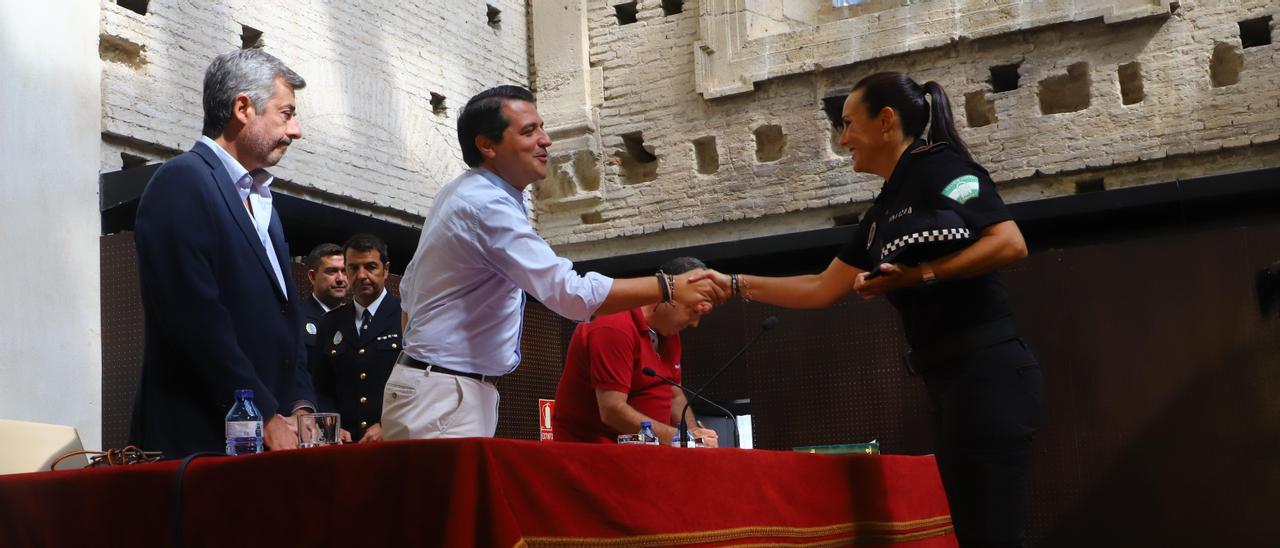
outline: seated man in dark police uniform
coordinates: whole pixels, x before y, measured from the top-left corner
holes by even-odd
[[[382,441],[382,432],[380,423],[383,389],[401,349],[401,301],[384,289],[390,266],[386,243],[380,238],[369,234],[358,234],[347,240],[343,247],[346,275],[353,298],[351,304],[329,311],[321,320],[317,329],[315,351],[311,353],[310,364],[321,411],[340,412],[343,427],[356,442]]]

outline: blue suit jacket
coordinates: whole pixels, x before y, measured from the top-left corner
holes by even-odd
[[[218,158],[205,144],[197,143],[193,149],[165,163],[149,182],[138,205],[135,234],[145,325],[145,347],[141,383],[135,400],[129,442],[148,450],[161,450],[167,458],[178,458],[196,451],[224,451],[225,443],[224,418],[234,401],[234,391],[243,387],[254,390],[254,402],[267,421],[276,413],[287,415],[293,402],[315,398],[306,364],[301,334],[299,297],[292,283],[280,287],[247,210]],[[278,214],[273,210],[268,232],[283,268],[291,265]]]

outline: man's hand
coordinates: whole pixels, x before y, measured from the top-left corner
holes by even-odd
[[[369,426],[364,435],[359,441],[359,443],[376,442],[383,441],[382,430],[379,422]]]
[[[898,264],[886,264],[880,264],[881,274],[875,278],[867,280],[867,272],[859,273],[854,282],[853,290],[865,300],[869,300],[892,291],[917,285],[922,281],[920,268],[916,267],[911,267]]]
[[[344,429],[340,429],[339,437],[341,443],[352,443],[352,438],[351,434],[348,430]]]
[[[714,448],[718,447],[718,435],[715,430],[710,429],[708,428],[699,427],[690,429],[690,435],[695,439],[701,438],[704,445],[709,448]]]
[[[267,449],[272,451],[294,449],[298,447],[296,424],[292,417],[287,418],[276,413],[264,426],[264,443]]]
[[[701,314],[709,314],[712,308],[725,302],[732,294],[732,288],[730,278],[726,275],[710,270],[698,269],[674,276],[675,285],[673,299],[678,302],[695,309]]]

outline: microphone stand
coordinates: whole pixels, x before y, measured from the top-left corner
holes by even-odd
[[[692,392],[685,386],[669,378],[659,374],[651,368],[646,367],[642,371],[645,375],[659,379],[673,386],[680,388],[686,395],[686,399],[698,398],[721,411],[730,419],[734,434],[734,445],[737,446],[740,442],[740,436],[735,414],[720,405],[696,392]],[[684,410],[682,410],[678,430],[679,447],[689,447],[686,443],[686,435],[688,429],[686,415]],[[684,409],[687,410],[689,406],[687,403]]]
[[[728,414],[732,421],[735,433],[735,445],[739,442],[736,416],[701,395],[704,390],[736,361],[762,336],[776,327],[779,322],[776,316],[769,316],[763,322],[760,330],[753,338],[740,348],[738,352],[726,362],[705,382],[701,388],[693,392],[691,397],[686,396],[686,403],[680,414],[679,436],[683,445],[687,429],[686,413],[692,402],[694,397],[699,398],[724,411]],[[654,376],[681,388],[684,392],[688,393],[688,389],[672,380],[658,375],[649,368],[643,371],[647,375]]]

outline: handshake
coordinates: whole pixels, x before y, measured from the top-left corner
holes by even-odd
[[[738,275],[727,275],[711,269],[696,269],[677,275],[670,275],[659,271],[657,276],[664,301],[680,303],[693,309],[700,314],[708,314],[714,306],[722,304],[735,296],[742,296],[745,289]]]

